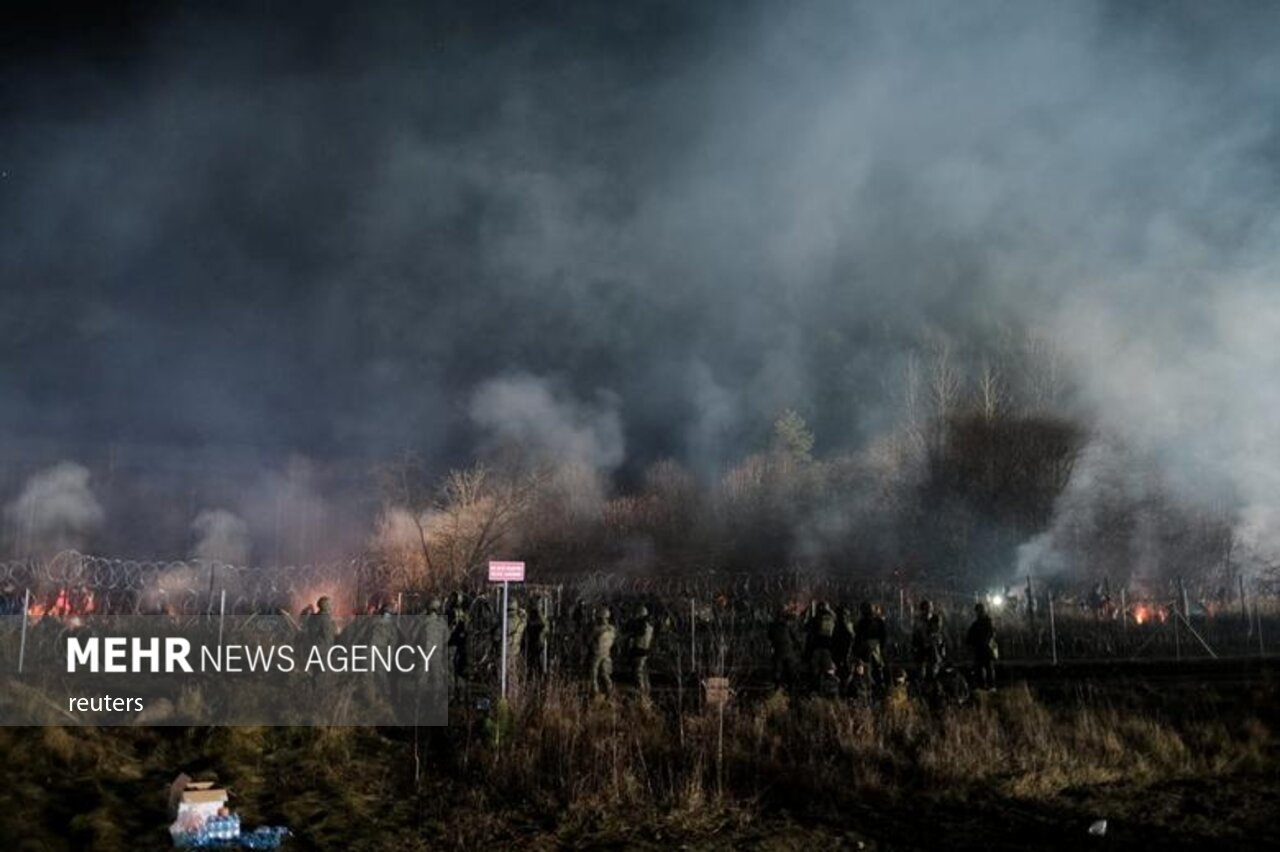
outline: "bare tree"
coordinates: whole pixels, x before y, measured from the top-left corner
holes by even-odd
[[[991,359],[985,359],[980,367],[977,385],[979,409],[983,418],[989,423],[997,419],[1006,409],[1008,402],[1007,392],[1001,370]]]
[[[408,455],[382,472],[386,497],[382,520],[373,546],[385,555],[404,559],[411,548],[422,567],[424,585],[434,582],[453,583],[469,579],[488,559],[515,545],[522,532],[521,524],[529,514],[547,477],[545,470],[503,474],[483,464],[450,471],[434,489],[429,489],[426,472],[416,459]]]

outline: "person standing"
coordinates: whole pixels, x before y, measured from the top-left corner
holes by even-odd
[[[865,601],[860,608],[860,617],[854,628],[854,651],[856,659],[864,663],[873,685],[878,689],[885,689],[885,674],[884,649],[887,642],[887,625],[878,608]]]
[[[800,644],[798,619],[788,606],[781,606],[769,626],[768,635],[772,653],[773,673],[775,687],[790,692],[794,690],[798,677]]]
[[[596,695],[610,695],[612,691],[612,651],[617,633],[616,628],[611,623],[608,607],[601,606],[597,613],[590,641],[592,660],[590,669],[592,693]]]
[[[975,684],[980,689],[989,690],[995,688],[995,663],[998,658],[998,646],[993,622],[983,603],[977,603],[974,608],[975,618],[966,635],[966,642],[973,656]]]
[[[935,612],[930,601],[922,599],[918,609],[918,615],[912,637],[912,649],[922,680],[927,683],[934,682],[946,658],[946,642],[940,614]]]
[[[654,639],[654,628],[647,607],[642,604],[637,609],[634,617],[628,626],[627,634],[628,654],[632,663],[637,687],[642,696],[649,697],[650,685],[647,663]]]

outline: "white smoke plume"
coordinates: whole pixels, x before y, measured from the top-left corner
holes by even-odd
[[[65,549],[82,549],[90,536],[102,527],[107,515],[90,487],[90,471],[75,462],[64,461],[36,473],[26,483],[20,494],[6,509],[11,522],[19,532],[21,551],[30,554],[45,554]]]
[[[251,546],[249,527],[245,520],[232,512],[224,509],[206,509],[200,513],[192,523],[192,530],[199,537],[192,551],[193,558],[240,566],[248,564]]]
[[[553,484],[574,511],[595,512],[603,500],[606,492],[606,479],[624,460],[625,443],[616,398],[601,392],[593,403],[585,403],[557,391],[548,380],[529,375],[517,375],[492,379],[480,385],[471,398],[469,413],[473,422],[484,430],[495,450],[516,449],[525,457],[552,465],[557,479]]]
[[[339,558],[352,542],[346,539],[348,531],[340,514],[322,492],[322,470],[315,464],[303,456],[293,456],[282,469],[265,472],[247,492],[237,507],[240,516],[248,521],[251,541],[260,543],[256,557],[260,563],[276,565],[324,562]]]

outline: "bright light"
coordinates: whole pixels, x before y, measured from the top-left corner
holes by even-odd
[[[1003,595],[998,594],[988,595],[988,602],[990,606],[996,609],[1000,609],[1004,605],[1005,601]]]

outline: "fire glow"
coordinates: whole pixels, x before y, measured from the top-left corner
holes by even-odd
[[[97,609],[94,593],[90,589],[83,587],[72,589],[63,586],[53,595],[42,600],[33,600],[28,609],[28,616],[34,620],[49,617],[66,620],[72,619],[93,614]]]
[[[1143,603],[1137,603],[1132,608],[1132,616],[1135,624],[1141,625],[1153,622],[1160,623],[1164,623],[1167,618],[1167,613],[1163,608]]]

